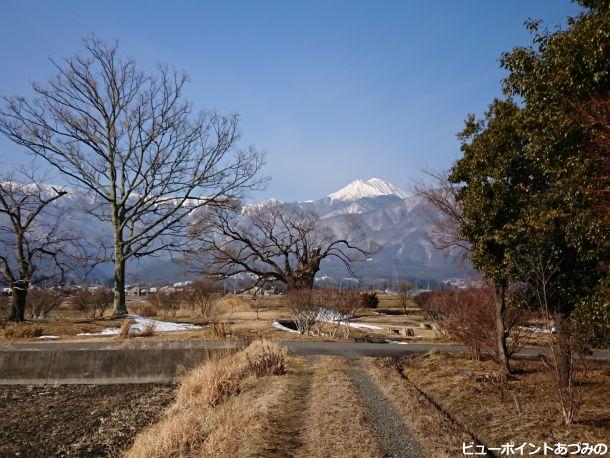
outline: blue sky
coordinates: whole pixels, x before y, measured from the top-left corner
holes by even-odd
[[[244,144],[252,144],[267,152],[266,174],[273,178],[266,191],[255,194],[254,199],[274,197],[284,200],[318,199],[357,178],[380,177],[405,188],[426,169],[446,169],[460,154],[456,137],[468,112],[481,113],[489,102],[500,93],[501,72],[497,61],[502,52],[530,41],[522,23],[528,18],[542,18],[549,27],[565,23],[566,16],[578,14],[578,8],[567,0],[339,1],[157,1],[143,0],[49,1],[4,0],[0,5],[0,95],[28,95],[30,81],[46,81],[53,73],[48,57],[60,58],[81,50],[81,37],[93,33],[104,39],[119,39],[123,53],[135,58],[145,69],[160,61],[187,71],[191,78],[187,94],[199,108],[240,113]],[[0,139],[0,160],[6,164],[24,159],[25,153],[4,139]]]

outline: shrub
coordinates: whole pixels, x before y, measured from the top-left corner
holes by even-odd
[[[376,309],[379,304],[379,299],[376,292],[362,292],[360,295],[360,303],[363,308],[372,309]]]
[[[178,291],[173,292],[167,291],[160,291],[150,294],[147,298],[148,304],[158,311],[168,316],[175,317],[181,305],[183,299],[182,292]]]
[[[39,288],[29,290],[26,299],[26,312],[30,318],[46,318],[51,310],[61,305],[63,299],[59,293],[49,289],[37,289]]]
[[[212,312],[212,308],[216,302],[222,295],[222,289],[220,283],[206,279],[195,282],[187,287],[183,292],[182,297],[183,301],[191,311],[191,313],[198,313],[205,318],[209,318]]]
[[[291,290],[286,296],[287,307],[289,312],[298,332],[302,334],[308,334],[315,323],[320,312],[320,306],[318,300],[318,298],[311,289],[299,289],[295,290]]]
[[[105,288],[98,288],[94,290],[84,289],[77,292],[71,296],[69,302],[74,309],[82,311],[86,317],[93,317],[97,316],[102,317],[107,309],[113,304],[114,296],[113,292],[109,289]]]
[[[138,312],[140,316],[149,318],[156,317],[158,313],[156,309],[152,306],[151,305],[147,305],[143,307],[141,307],[138,311]]]
[[[22,323],[7,323],[4,328],[4,334],[7,339],[34,338],[40,337],[43,333],[43,329],[38,326],[33,326],[28,324]]]
[[[362,305],[362,298],[359,292],[343,290],[335,288],[325,288],[317,291],[318,301],[323,307],[320,317],[332,325],[331,338],[335,337],[340,327],[344,328],[344,337],[349,338],[350,326],[342,326],[351,322]]]
[[[416,297],[416,301],[422,310],[425,318],[433,322],[437,330],[467,346],[475,357],[486,355],[498,362],[495,317],[495,304],[497,299],[493,287],[483,287],[425,293]],[[520,350],[523,343],[521,337],[520,326],[526,323],[528,316],[522,308],[512,304],[508,308],[505,318],[505,330],[508,336],[508,352],[509,356]]]

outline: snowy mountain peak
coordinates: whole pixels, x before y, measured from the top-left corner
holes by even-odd
[[[372,178],[366,181],[358,179],[353,181],[343,188],[327,196],[332,200],[351,201],[366,197],[370,198],[388,195],[393,195],[403,199],[408,197],[408,195],[405,191],[390,183],[378,178]]]

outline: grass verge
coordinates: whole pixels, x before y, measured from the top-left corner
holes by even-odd
[[[260,456],[267,447],[266,440],[273,412],[278,409],[289,388],[289,379],[280,375],[284,374],[286,356],[284,350],[270,342],[256,341],[240,352],[212,360],[192,371],[181,383],[175,403],[169,408],[161,421],[139,434],[131,448],[127,452],[128,457],[213,456],[218,457]]]
[[[400,368],[407,377],[455,418],[491,447],[497,447],[507,442],[541,444],[545,442],[549,443],[606,442],[610,436],[610,406],[607,401],[607,395],[610,390],[610,378],[603,375],[599,369],[592,368],[583,386],[583,403],[577,421],[569,427],[563,424],[552,376],[539,361],[513,361],[516,376],[505,385],[492,375],[497,372],[493,363],[489,361],[474,361],[462,355],[435,352],[416,357],[403,359]]]

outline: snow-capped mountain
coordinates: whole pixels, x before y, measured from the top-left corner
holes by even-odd
[[[407,277],[427,279],[442,279],[453,276],[463,276],[471,271],[469,266],[460,265],[455,262],[458,253],[449,254],[436,250],[429,239],[430,223],[424,215],[433,211],[424,200],[416,196],[412,196],[393,184],[377,178],[372,178],[365,181],[361,179],[355,180],[343,188],[321,199],[283,205],[295,205],[303,209],[315,211],[321,216],[325,223],[339,233],[348,225],[357,224],[369,240],[383,246],[383,250],[374,256],[371,261],[355,267],[356,272],[364,277],[378,277],[393,278]],[[322,274],[341,275],[343,266],[327,263],[322,265]]]
[[[382,196],[395,196],[403,199],[408,197],[407,193],[398,187],[392,184],[378,178],[372,178],[366,181],[358,179],[353,181],[343,188],[326,196],[333,201],[339,200],[344,201],[353,201],[364,198],[372,198]]]

